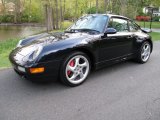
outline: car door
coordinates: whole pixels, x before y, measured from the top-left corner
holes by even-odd
[[[128,55],[132,52],[133,37],[131,32],[129,32],[128,21],[127,19],[119,18],[110,18],[110,21],[108,23],[108,27],[106,28],[114,28],[118,31],[117,32],[116,34],[107,34],[107,36],[106,37],[102,37],[99,43],[100,47],[99,53],[100,61],[107,61],[120,58],[121,57]]]
[[[129,30],[133,35],[133,49],[132,53],[135,53],[136,52],[138,48],[136,47],[138,46],[137,43],[137,37],[141,35],[143,36],[144,35],[139,26],[136,26],[138,25],[134,22],[130,20],[128,22]]]

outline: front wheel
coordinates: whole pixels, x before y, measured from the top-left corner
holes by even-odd
[[[82,52],[75,52],[71,54],[64,60],[64,61],[63,65],[62,65],[60,77],[62,82],[67,85],[72,86],[77,86],[81,84],[85,81],[88,76],[90,72],[90,60],[86,54]]]
[[[151,52],[151,44],[150,43],[146,41],[147,42],[144,42],[140,48],[138,54],[137,52],[137,56],[136,61],[140,63],[145,63],[149,60]]]

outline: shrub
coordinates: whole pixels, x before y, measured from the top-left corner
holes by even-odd
[[[153,21],[159,22],[160,20],[160,16],[155,16],[154,18],[153,16]]]
[[[149,16],[136,16],[136,20],[139,21],[150,21],[151,19],[151,17]]]
[[[68,21],[65,21],[61,23],[62,25],[62,29],[65,30],[66,29],[73,24],[72,22],[67,20]]]
[[[87,14],[95,14],[96,12],[96,7],[92,7],[87,10]],[[101,8],[99,8],[98,11],[98,13],[104,13],[104,10]]]
[[[7,23],[14,22],[14,15],[5,15],[0,17],[0,21],[3,22]]]
[[[22,15],[21,18],[21,22],[24,23],[28,22],[28,20],[29,16],[27,15]]]

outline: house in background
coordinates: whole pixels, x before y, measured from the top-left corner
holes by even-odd
[[[5,12],[10,15],[13,15],[15,13],[16,7],[15,3],[13,2],[6,2],[5,5]],[[0,15],[2,15],[4,10],[4,7],[1,1],[0,2]],[[22,2],[21,3],[20,7],[20,11],[21,13],[24,9]]]
[[[13,15],[15,10],[15,4],[12,2],[8,2],[10,3],[6,3],[6,12],[11,15]]]
[[[151,6],[152,7],[144,7],[143,9],[143,13],[148,14],[148,13],[152,13],[152,8],[153,10],[153,15],[156,16],[160,16],[160,7],[157,7],[155,8]]]

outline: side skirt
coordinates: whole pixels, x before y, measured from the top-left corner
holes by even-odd
[[[97,70],[101,68],[109,66],[117,63],[125,61],[131,59],[132,59],[136,56],[134,54],[130,54],[128,55],[127,55],[119,57],[112,59],[100,62],[96,63],[95,66],[95,70]]]

